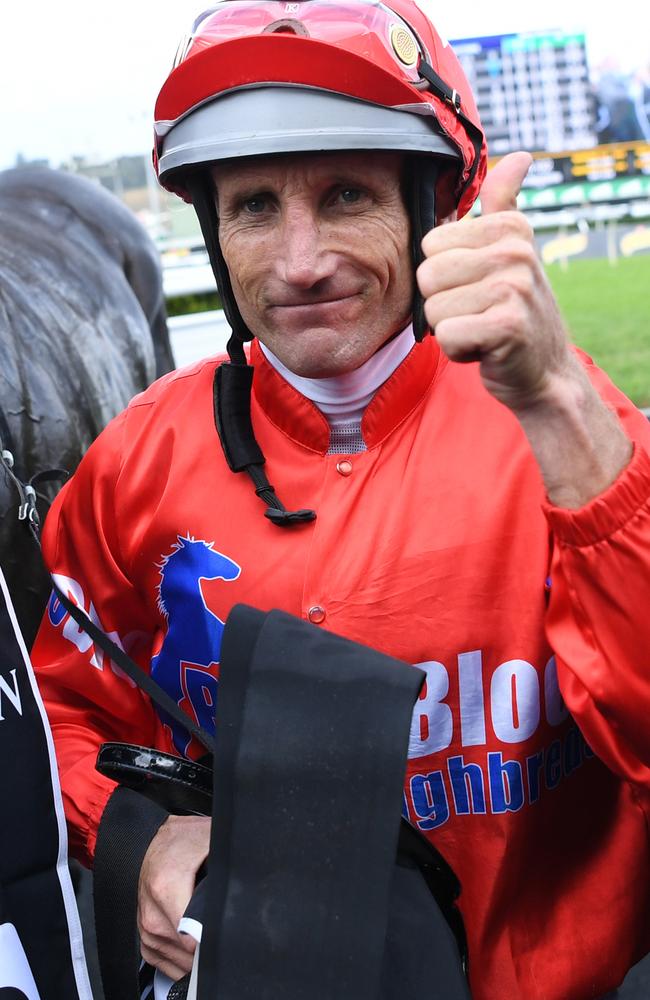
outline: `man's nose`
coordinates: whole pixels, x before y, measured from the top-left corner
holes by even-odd
[[[277,261],[280,277],[289,285],[301,288],[308,288],[333,275],[336,266],[335,255],[327,248],[317,214],[309,206],[299,206],[287,210],[284,215]]]

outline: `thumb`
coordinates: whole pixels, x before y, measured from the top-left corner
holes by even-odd
[[[524,180],[532,163],[532,158],[530,154],[522,151],[509,154],[503,157],[488,173],[480,191],[481,210],[483,215],[504,211],[516,209],[516,200]]]

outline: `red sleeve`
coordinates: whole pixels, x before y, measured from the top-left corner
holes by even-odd
[[[78,627],[53,596],[45,613],[31,654],[54,735],[72,854],[87,865],[92,863],[99,820],[115,784],[94,771],[99,744],[114,740],[154,745],[159,725],[149,701],[129,679],[125,678]],[[43,536],[44,559],[57,584],[142,666],[149,668],[153,623],[124,566],[119,550],[119,501],[115,495],[119,479],[121,443],[127,414],[117,417],[92,445],[75,474],[56,499],[46,519]]]
[[[606,402],[615,409],[634,445],[633,458],[610,488],[576,512],[547,505],[546,514],[552,531],[554,546],[551,573],[551,594],[547,623],[549,641],[556,654],[560,685],[566,704],[593,750],[616,773],[650,791],[650,423],[615,389],[603,374],[592,369],[590,374]]]

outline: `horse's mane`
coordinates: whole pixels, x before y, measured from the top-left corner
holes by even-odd
[[[178,559],[179,554],[185,552],[186,558],[190,556],[192,547],[198,545],[214,553],[214,543],[195,538],[188,533],[185,537],[178,534],[176,542],[172,544],[171,551],[162,557],[160,562],[156,564],[160,575],[160,580],[157,586],[157,607],[162,614],[168,617],[168,613],[162,593],[162,589],[165,583],[167,567],[172,563],[172,570],[179,569],[183,562],[182,558]]]

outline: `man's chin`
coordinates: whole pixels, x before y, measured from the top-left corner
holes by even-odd
[[[259,336],[260,341],[281,361],[284,366],[297,375],[308,378],[319,378],[332,377],[355,369],[365,361],[365,357],[358,358],[354,349],[349,350],[353,343],[347,324],[340,326],[316,326],[295,331],[289,329]]]

